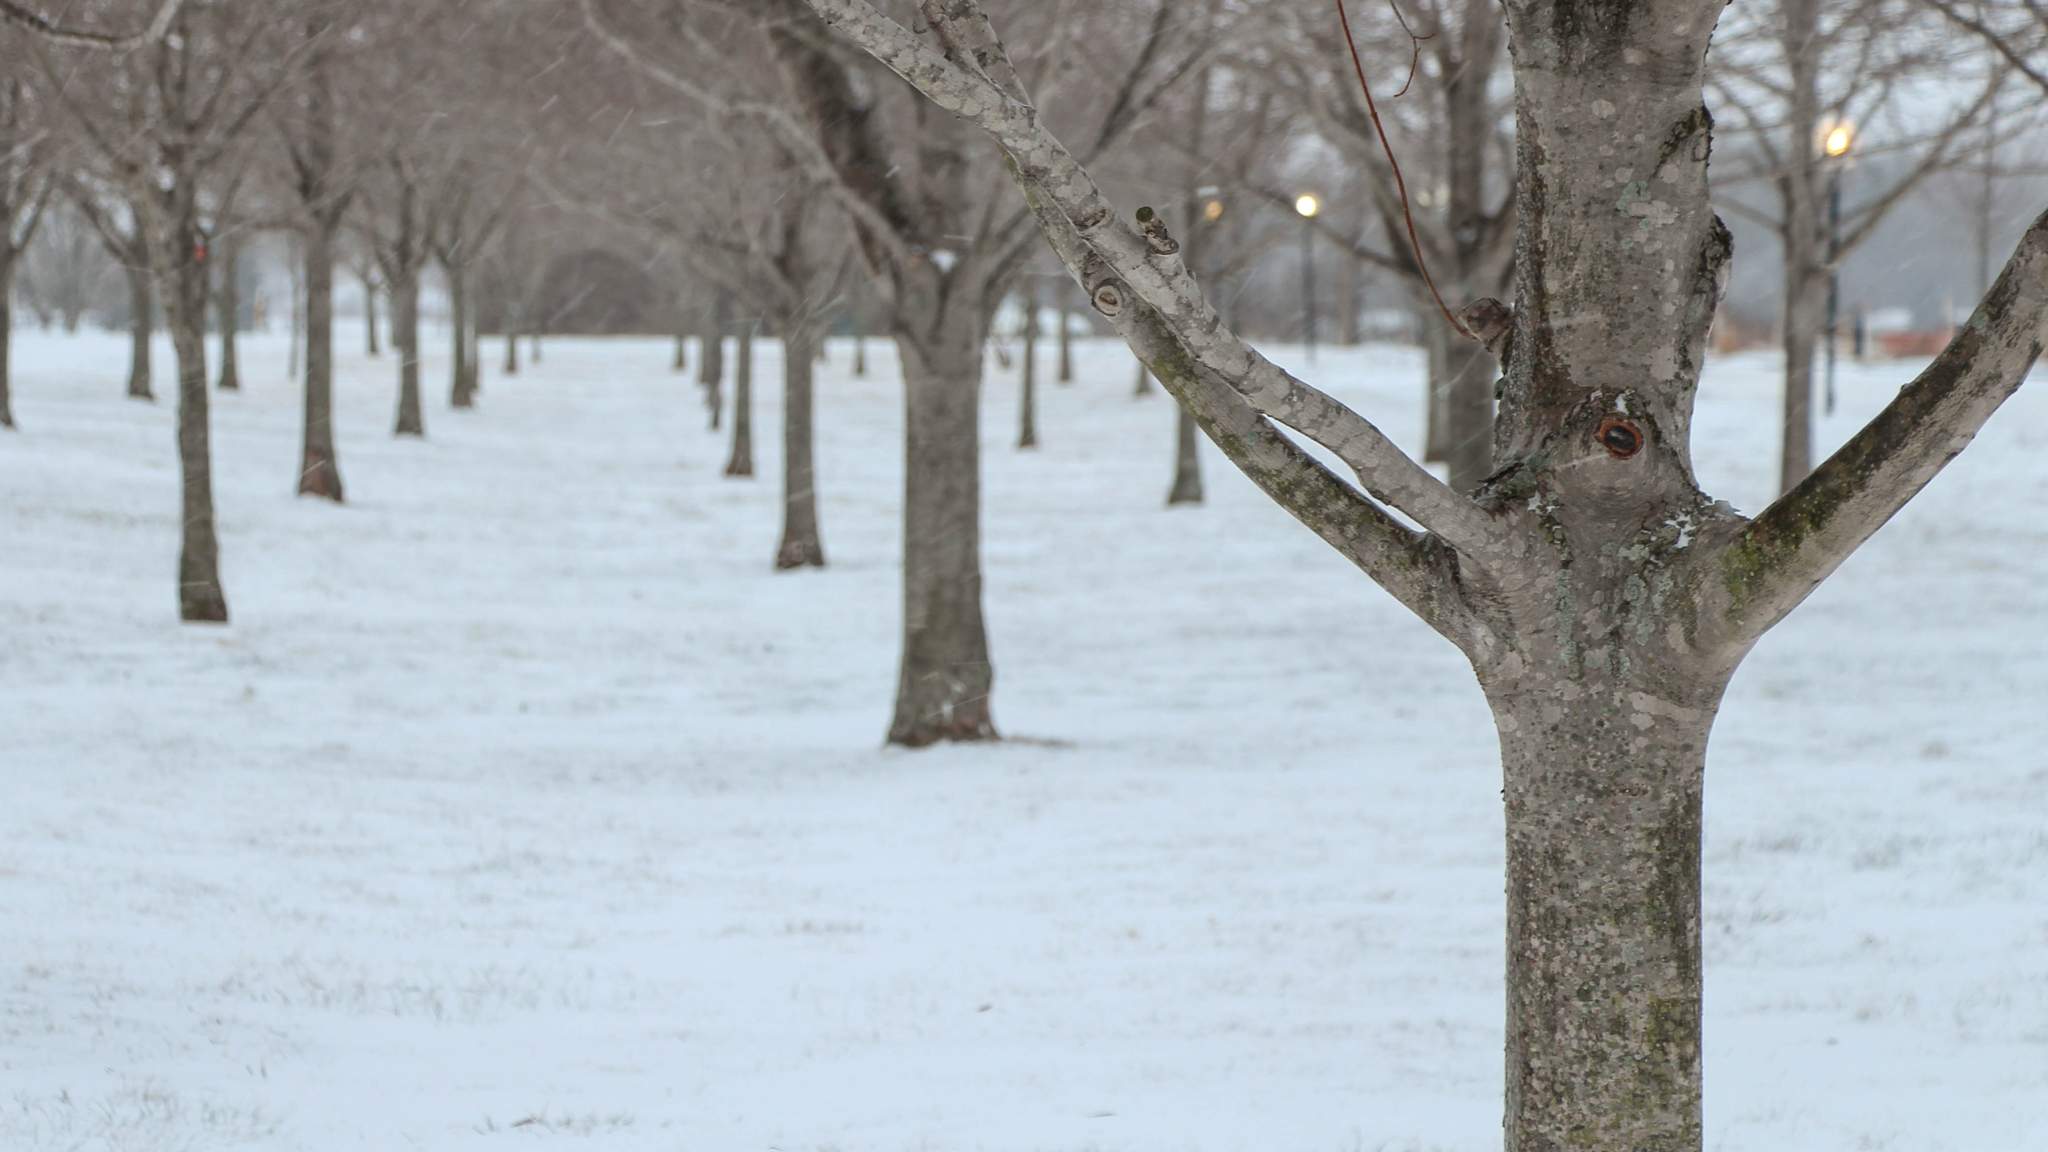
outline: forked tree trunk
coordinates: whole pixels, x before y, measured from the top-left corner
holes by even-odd
[[[1023,300],[1026,313],[1021,343],[1022,364],[1020,386],[1019,449],[1035,448],[1037,444],[1036,423],[1036,398],[1038,323],[1037,291],[1034,285],[1023,293]]]
[[[753,342],[753,332],[750,327],[737,332],[732,448],[723,474],[729,477],[752,477],[754,471],[751,439]]]
[[[825,566],[825,559],[820,535],[814,457],[814,411],[813,366],[804,344],[814,337],[802,324],[791,323],[784,338],[783,487],[783,530],[775,561],[777,570]]]
[[[13,429],[16,425],[11,406],[11,347],[12,313],[11,309],[13,269],[11,263],[0,265],[0,428]]]
[[[372,358],[380,356],[381,352],[379,344],[377,307],[376,302],[378,294],[374,279],[365,273],[361,278],[366,320],[366,355]]]
[[[1197,422],[1185,408],[1180,407],[1176,417],[1176,439],[1174,479],[1167,500],[1167,505],[1198,504],[1203,503],[1204,495],[1200,466],[1199,441],[1200,434]]]
[[[1942,355],[1821,469],[1751,521],[1700,491],[1693,477],[1690,427],[1710,323],[1727,278],[1732,238],[1710,207],[1707,176],[1712,121],[1703,99],[1705,57],[1724,0],[1504,0],[1515,68],[1516,303],[1507,332],[1485,319],[1476,326],[1509,349],[1494,446],[1501,465],[1471,501],[1437,484],[1361,417],[1257,359],[1222,327],[1181,268],[1164,259],[1155,216],[1125,226],[1080,167],[1030,113],[1030,100],[971,64],[1004,57],[973,0],[924,6],[949,58],[859,0],[807,0],[823,18],[940,103],[995,135],[1055,249],[1090,297],[1250,479],[1467,654],[1492,708],[1502,746],[1508,878],[1505,1152],[1701,1152],[1701,796],[1706,742],[1726,684],[1747,651],[1944,466],[2021,383],[2040,354],[2048,300],[2048,212],[2035,222],[1991,292]],[[1284,421],[1343,459],[1377,496],[1428,527],[1414,533],[1268,422]],[[912,445],[931,437],[912,388]],[[971,417],[942,444],[974,444]],[[906,574],[930,567],[928,553],[906,551]]]
[[[221,278],[216,309],[221,355],[221,364],[217,388],[223,391],[239,391],[237,340],[240,305],[240,288],[237,275],[239,265],[240,241],[230,240],[218,245]]]
[[[126,269],[129,285],[131,349],[127,394],[130,398],[153,401],[151,355],[154,297],[151,271],[146,263],[138,264],[131,263]]]
[[[178,380],[177,438],[181,478],[181,544],[178,570],[180,618],[184,622],[225,623],[229,616],[219,572],[219,554],[211,480],[209,398],[205,350],[205,320],[210,294],[206,267],[190,257],[200,238],[198,229],[186,221],[171,241],[178,252],[165,283]]]
[[[394,434],[400,436],[425,436],[420,390],[418,280],[416,272],[390,284],[393,339],[399,355],[399,395]]]
[[[343,503],[344,493],[335,445],[332,405],[333,347],[334,226],[316,218],[306,230],[304,248],[307,313],[307,340],[305,360],[302,456],[297,493]]]
[[[935,324],[899,324],[897,330],[935,333],[929,344],[898,335],[906,392],[906,433],[903,645],[895,710],[888,738],[891,743],[912,746],[996,738],[991,707],[992,669],[982,608],[979,533],[979,404],[985,335],[976,305],[956,299],[947,302],[947,311]]]
[[[470,374],[470,344],[468,331],[467,288],[466,267],[459,265],[447,267],[446,271],[450,300],[452,342],[451,389],[451,407],[461,409],[474,407],[474,384]]]

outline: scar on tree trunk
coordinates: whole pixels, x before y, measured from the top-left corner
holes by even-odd
[[[784,436],[783,532],[774,563],[778,570],[825,566],[818,517],[814,451],[813,363],[804,346],[812,334],[793,323],[785,335],[783,432]]]

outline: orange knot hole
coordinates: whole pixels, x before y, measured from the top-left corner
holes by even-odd
[[[1643,446],[1643,437],[1641,431],[1633,422],[1617,417],[1607,417],[1598,427],[1594,438],[1616,459],[1627,459],[1637,454]]]

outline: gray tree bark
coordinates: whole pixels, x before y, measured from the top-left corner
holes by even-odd
[[[14,429],[16,424],[11,405],[11,353],[13,268],[11,262],[0,263],[0,428]]]
[[[710,429],[717,430],[721,427],[722,406],[722,379],[724,372],[724,357],[723,340],[730,323],[730,297],[721,290],[716,295],[712,310],[703,317],[704,327],[700,333],[699,382],[704,391]]]
[[[345,497],[335,445],[332,408],[334,245],[338,222],[337,218],[317,216],[306,230],[304,249],[307,320],[301,465],[296,493],[342,503]]]
[[[906,411],[904,531],[904,638],[890,742],[915,747],[937,742],[995,739],[996,733],[990,704],[993,676],[982,606],[979,537],[979,406],[985,337],[978,303],[948,299],[930,325],[900,325],[897,342],[904,369]],[[934,333],[928,343],[910,336],[911,331]],[[936,290],[922,299],[938,299]]]
[[[466,409],[474,406],[475,381],[472,375],[467,292],[467,262],[458,262],[445,266],[450,298],[452,343],[451,388],[451,408]]]
[[[1812,426],[1813,364],[1822,326],[1825,278],[1821,263],[1820,189],[1815,186],[1817,140],[1820,121],[1819,73],[1820,69],[1819,0],[1781,0],[1783,53],[1787,65],[1789,93],[1786,136],[1787,162],[1779,183],[1785,211],[1780,223],[1783,286],[1782,336],[1786,359],[1781,435],[1780,492],[1788,491],[1808,475],[1812,467]]]
[[[1038,296],[1035,284],[1030,284],[1022,292],[1025,315],[1022,334],[1018,449],[1030,449],[1037,447],[1036,416],[1037,347],[1039,331]]]
[[[736,333],[733,429],[731,452],[723,474],[728,477],[752,477],[754,473],[751,436],[753,356],[754,333],[751,325],[745,325]]]
[[[1701,1148],[1700,794],[1705,745],[1723,690],[1746,652],[1943,468],[2020,385],[2048,339],[2048,212],[2037,219],[1986,298],[1941,356],[1842,449],[1752,520],[1698,489],[1689,452],[1694,397],[1732,246],[1710,206],[1706,179],[1713,125],[1702,99],[1703,61],[1723,0],[1506,0],[1516,103],[1516,308],[1487,338],[1507,337],[1491,477],[1471,499],[1438,482],[1362,416],[1266,360],[1222,323],[1178,258],[1164,224],[1146,209],[1129,226],[1012,83],[1006,55],[976,0],[924,5],[930,36],[910,32],[862,0],[806,0],[826,23],[1001,145],[1047,239],[1093,303],[1248,478],[1468,655],[1493,710],[1502,743],[1508,869],[1507,1086],[1503,1141],[1508,1152],[1699,1152]],[[1356,475],[1354,488],[1281,433],[1276,422],[1313,439]],[[1413,532],[1390,509],[1425,526]]]
[[[1058,340],[1058,358],[1057,383],[1063,384],[1072,384],[1074,372],[1073,365],[1071,328],[1073,321],[1072,307],[1063,291],[1061,301]]]
[[[1169,506],[1203,503],[1204,493],[1200,464],[1198,421],[1184,405],[1176,414],[1176,437],[1174,477],[1166,502]]]
[[[504,353],[501,370],[506,377],[516,376],[520,370],[515,317],[508,315],[507,330],[504,336]]]
[[[240,287],[237,277],[240,254],[240,241],[230,238],[217,246],[221,276],[216,306],[221,352],[221,364],[217,387],[222,391],[238,391],[240,387],[237,350],[237,336],[240,306]]]
[[[814,454],[814,410],[813,361],[806,348],[815,335],[804,325],[791,325],[784,336],[783,489],[783,529],[775,560],[777,570],[826,566],[819,525]]]
[[[210,297],[208,268],[195,258],[203,239],[189,193],[183,195],[170,224],[164,281],[178,377],[177,441],[181,476],[181,545],[178,569],[180,620],[190,623],[225,623],[229,618],[219,570],[219,553],[211,481],[209,396],[205,352],[205,321]]]
[[[378,294],[377,287],[371,274],[365,270],[361,277],[366,319],[366,355],[371,358],[378,358],[381,354],[378,331],[378,316],[376,302]]]
[[[130,368],[127,385],[127,394],[129,398],[153,401],[151,353],[154,303],[153,275],[145,259],[142,263],[131,263],[124,268],[128,279],[130,316]]]
[[[418,280],[416,274],[393,279],[389,283],[393,338],[399,357],[399,394],[394,436],[425,436],[420,390]]]

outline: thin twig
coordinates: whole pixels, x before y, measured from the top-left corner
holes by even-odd
[[[1386,134],[1374,101],[1351,30],[1344,0],[1335,0],[1345,41],[1367,104],[1369,115],[1392,170],[1407,230],[1420,275],[1446,319],[1455,330],[1470,339],[1479,340],[1449,309],[1428,270],[1411,210],[1403,173]]]
[[[1402,86],[1390,99],[1399,99],[1409,91],[1419,66],[1419,60],[1423,42],[1434,38],[1439,33],[1434,32],[1427,36],[1416,35],[1398,6],[1397,0],[1388,0],[1388,7],[1411,42],[1411,57],[1410,68]]]

